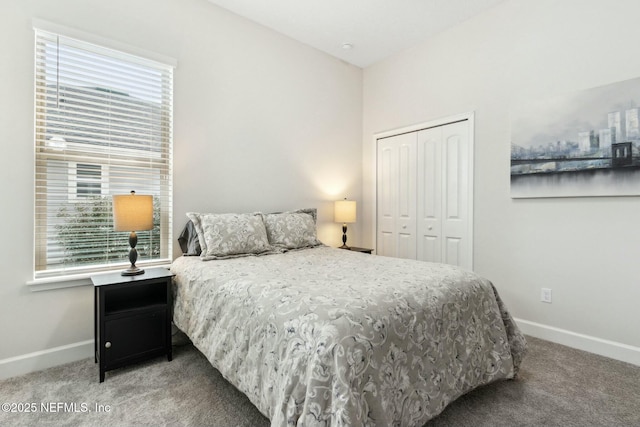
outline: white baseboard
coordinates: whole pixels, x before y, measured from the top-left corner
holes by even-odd
[[[578,333],[517,318],[515,320],[523,333],[531,336],[585,351],[640,366],[640,347],[633,346]]]
[[[94,349],[94,339],[89,340],[36,352],[0,360],[0,379],[4,379],[45,369],[51,367],[87,358],[93,357]]]
[[[550,326],[516,318],[515,320],[523,333],[535,337],[625,362],[640,366],[640,348],[612,341],[602,339]],[[0,379],[8,378],[87,358],[93,357],[94,347],[94,339],[89,340],[14,357],[0,360]]]

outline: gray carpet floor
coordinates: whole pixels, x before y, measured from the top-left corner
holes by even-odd
[[[246,398],[223,378],[192,345],[182,344],[174,347],[174,359],[171,363],[162,357],[140,364],[108,372],[104,383],[98,383],[98,369],[93,360],[88,359],[9,379],[0,381],[0,403],[28,404],[36,403],[36,412],[0,412],[0,426],[165,426],[268,426],[269,422]],[[528,338],[529,348],[518,379],[498,382],[472,391],[451,404],[443,413],[428,423],[425,427],[459,426],[640,426],[640,367],[609,359],[534,338]],[[41,403],[48,405],[49,413],[41,410]]]

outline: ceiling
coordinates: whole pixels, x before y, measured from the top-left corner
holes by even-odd
[[[363,68],[419,43],[424,40],[492,7],[505,0],[208,0],[212,3],[341,59],[357,66]],[[342,48],[346,42],[353,47],[349,49]]]

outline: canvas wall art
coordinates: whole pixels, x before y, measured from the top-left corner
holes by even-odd
[[[542,197],[629,196],[640,195],[640,77],[540,101],[522,103],[512,110],[511,131],[511,196],[515,198]]]

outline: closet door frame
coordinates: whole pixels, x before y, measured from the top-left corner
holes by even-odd
[[[371,232],[373,236],[374,247],[378,248],[378,217],[377,213],[378,205],[377,195],[378,189],[377,181],[378,167],[378,140],[403,134],[451,124],[463,121],[467,121],[469,130],[468,141],[468,191],[469,195],[468,204],[468,217],[467,228],[470,241],[467,254],[472,269],[474,264],[473,251],[473,227],[474,171],[474,142],[475,132],[474,115],[474,111],[450,116],[400,128],[376,133],[373,135],[372,142],[374,156],[373,157],[374,182],[372,195],[372,227]]]

